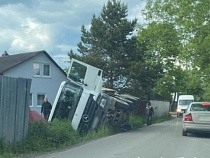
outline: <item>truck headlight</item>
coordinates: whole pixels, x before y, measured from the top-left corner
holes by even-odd
[[[180,110],[178,107],[177,112],[181,112],[181,108]]]

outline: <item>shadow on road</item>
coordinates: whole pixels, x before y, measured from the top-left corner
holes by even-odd
[[[192,137],[201,138],[202,140],[202,138],[206,139],[210,139],[210,133],[188,133],[188,136],[186,137]]]

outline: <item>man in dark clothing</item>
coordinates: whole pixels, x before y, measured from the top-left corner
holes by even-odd
[[[50,113],[50,112],[52,108],[52,106],[50,102],[49,103],[47,98],[44,98],[44,102],[42,104],[41,111],[41,115],[43,113],[44,114],[44,118],[47,120],[48,120]]]
[[[146,113],[146,118],[147,126],[151,125],[152,123],[152,116],[154,115],[154,111],[153,107],[152,107],[150,102],[146,104],[145,115]]]

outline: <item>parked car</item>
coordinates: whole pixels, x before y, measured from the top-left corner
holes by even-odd
[[[192,102],[188,107],[187,109],[183,115],[182,121],[183,129],[182,134],[183,136],[187,136],[188,133],[210,133],[210,103],[208,102]]]

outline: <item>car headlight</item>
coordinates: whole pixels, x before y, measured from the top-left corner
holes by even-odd
[[[178,107],[177,112],[181,112],[181,108],[180,110]]]

